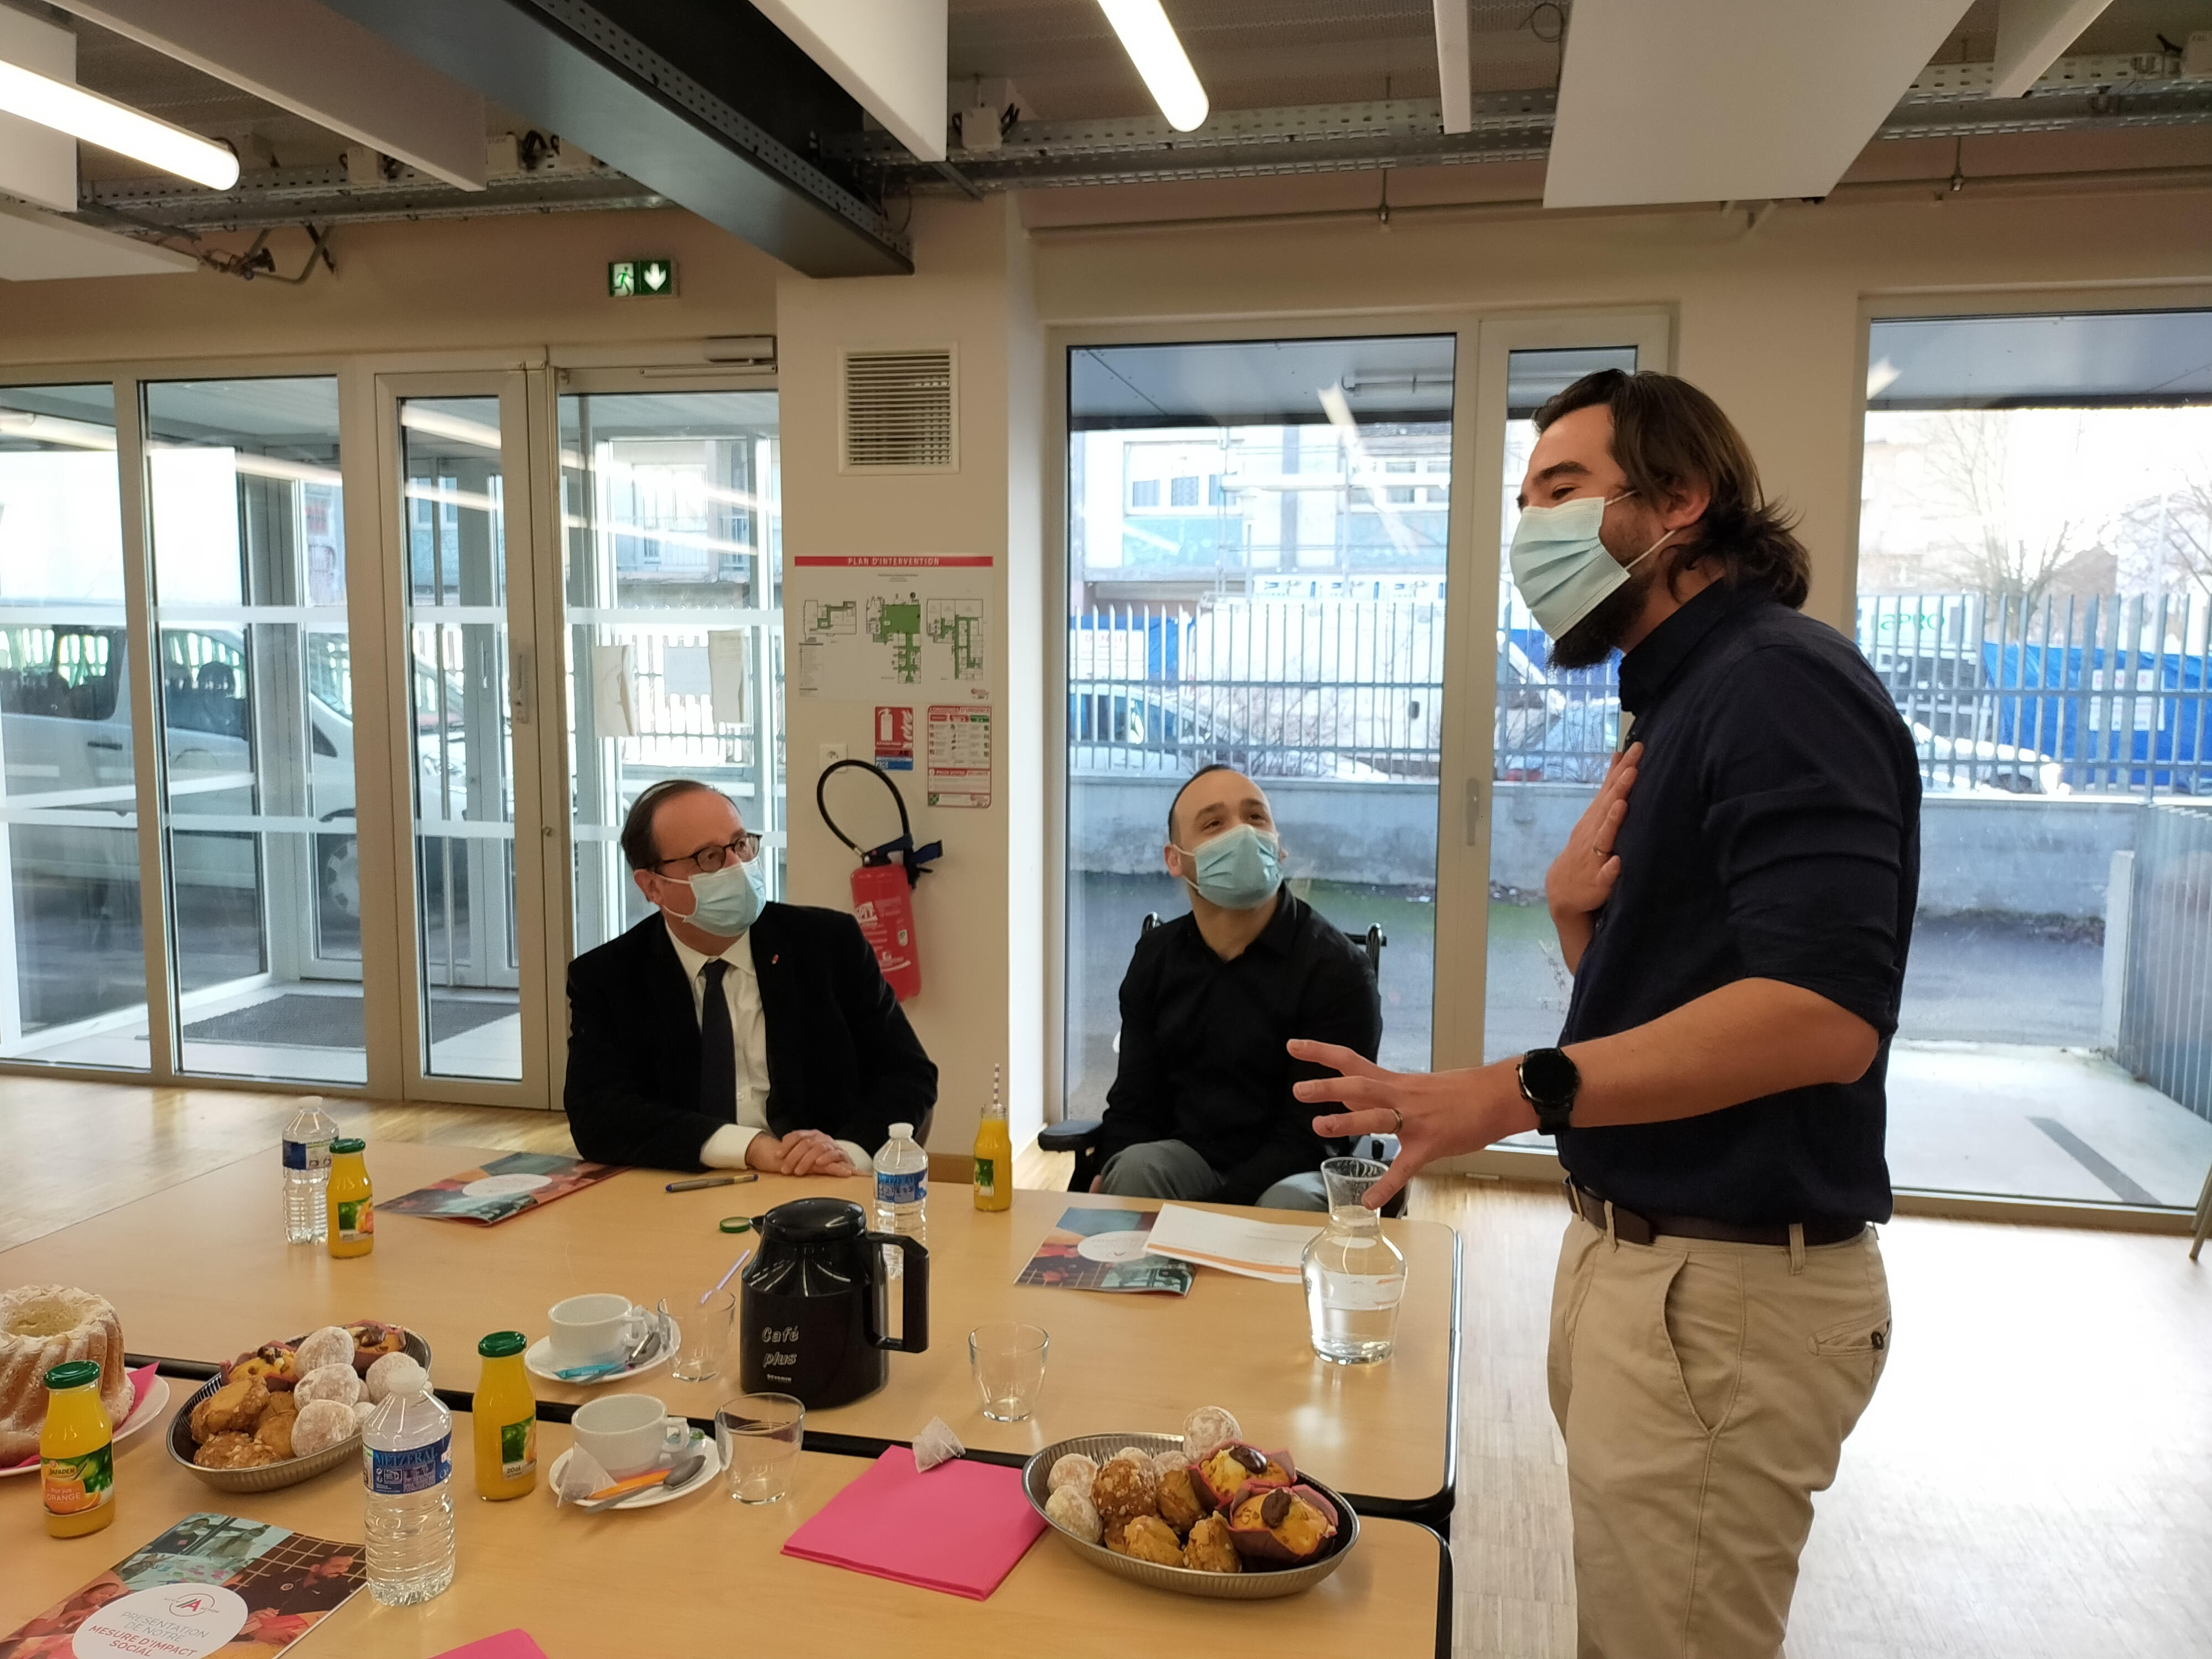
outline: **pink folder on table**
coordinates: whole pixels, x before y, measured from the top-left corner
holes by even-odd
[[[518,1628],[491,1636],[444,1652],[436,1659],[545,1659],[543,1650],[526,1632]]]
[[[977,1600],[987,1599],[1044,1529],[1045,1521],[1031,1508],[1023,1491],[1019,1469],[957,1459],[917,1474],[910,1449],[894,1446],[795,1532],[783,1547],[783,1553]]]

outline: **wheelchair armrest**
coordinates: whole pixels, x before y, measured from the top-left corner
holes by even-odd
[[[1103,1126],[1101,1119],[1066,1119],[1059,1122],[1045,1126],[1037,1135],[1036,1145],[1040,1150],[1055,1152],[1066,1152],[1080,1153],[1088,1148]]]

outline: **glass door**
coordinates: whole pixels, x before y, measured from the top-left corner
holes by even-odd
[[[532,638],[530,445],[523,374],[384,378],[380,382],[383,440],[390,447],[391,568],[396,580],[403,671],[388,693],[408,743],[394,747],[408,767],[406,836],[412,848],[406,1008],[410,1094],[540,1105],[549,1097],[544,1075],[543,908],[539,903],[537,720]]]
[[[1097,1116],[1118,1066],[1118,987],[1148,915],[1168,921],[1189,908],[1183,888],[1163,866],[1170,801],[1200,768],[1223,763],[1252,776],[1268,797],[1283,842],[1289,888],[1346,933],[1378,939],[1383,1065],[1426,1070],[1436,1049],[1439,802],[1448,726],[1445,635],[1458,336],[1431,334],[1076,348],[1069,360],[1065,1116]]]
[[[780,448],[776,394],[774,391],[576,392],[559,398],[569,808],[573,867],[573,951],[580,954],[611,939],[648,914],[617,843],[624,814],[642,789],[660,780],[687,776],[711,784],[735,801],[747,828],[763,836],[769,896],[781,896],[783,864]]]
[[[1619,737],[1618,657],[1595,669],[1564,672],[1550,665],[1547,641],[1515,591],[1505,556],[1518,516],[1517,495],[1535,433],[1533,416],[1546,400],[1586,373],[1667,367],[1670,330],[1663,314],[1486,320],[1474,393],[1475,569],[1464,593],[1470,676],[1485,685],[1486,717],[1463,726],[1465,865],[1453,901],[1457,910],[1481,915],[1481,927],[1453,931],[1455,981],[1463,1002],[1481,1007],[1482,1019],[1453,1026],[1454,1050],[1437,1065],[1478,1065],[1557,1042],[1571,987],[1543,898],[1544,873],[1601,778]],[[1551,1141],[1532,1134],[1504,1144],[1516,1152],[1552,1153]],[[1475,1168],[1486,1153],[1457,1166]]]

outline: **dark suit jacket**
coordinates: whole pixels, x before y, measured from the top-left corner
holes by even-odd
[[[896,1121],[924,1129],[936,1098],[937,1070],[914,1035],[854,919],[836,910],[769,902],[749,931],[767,1035],[769,1127],[778,1134],[810,1127],[874,1151]],[[657,914],[571,963],[567,981],[572,1017],[564,1101],[578,1152],[589,1160],[687,1170],[700,1169],[700,1149],[718,1127],[733,1120],[733,1102],[718,1115],[700,1109],[700,1032],[689,983],[662,917]]]

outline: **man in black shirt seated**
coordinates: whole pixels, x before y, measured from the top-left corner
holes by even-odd
[[[1093,1189],[1109,1194],[1317,1210],[1327,1206],[1318,1165],[1350,1146],[1315,1133],[1311,1111],[1291,1093],[1294,1081],[1327,1075],[1322,1067],[1291,1060],[1285,1042],[1325,1028],[1334,1042],[1372,1059],[1378,1047],[1382,1013],[1369,963],[1337,928],[1280,885],[1280,848],[1267,797],[1253,781],[1224,764],[1206,768],[1184,785],[1170,808],[1166,867],[1190,887],[1192,910],[1141,938],[1121,989],[1121,1058],[1097,1142],[1105,1166]]]
[[[624,933],[572,962],[568,977],[571,1018],[565,1103],[578,1152],[590,1160],[673,1169],[744,1168],[795,1176],[864,1175],[895,1121],[924,1128],[936,1097],[937,1069],[919,1044],[855,921],[842,912],[763,901],[756,836],[746,830],[734,803],[706,784],[676,779],[650,786],[630,808],[620,839],[638,889],[658,910]]]

